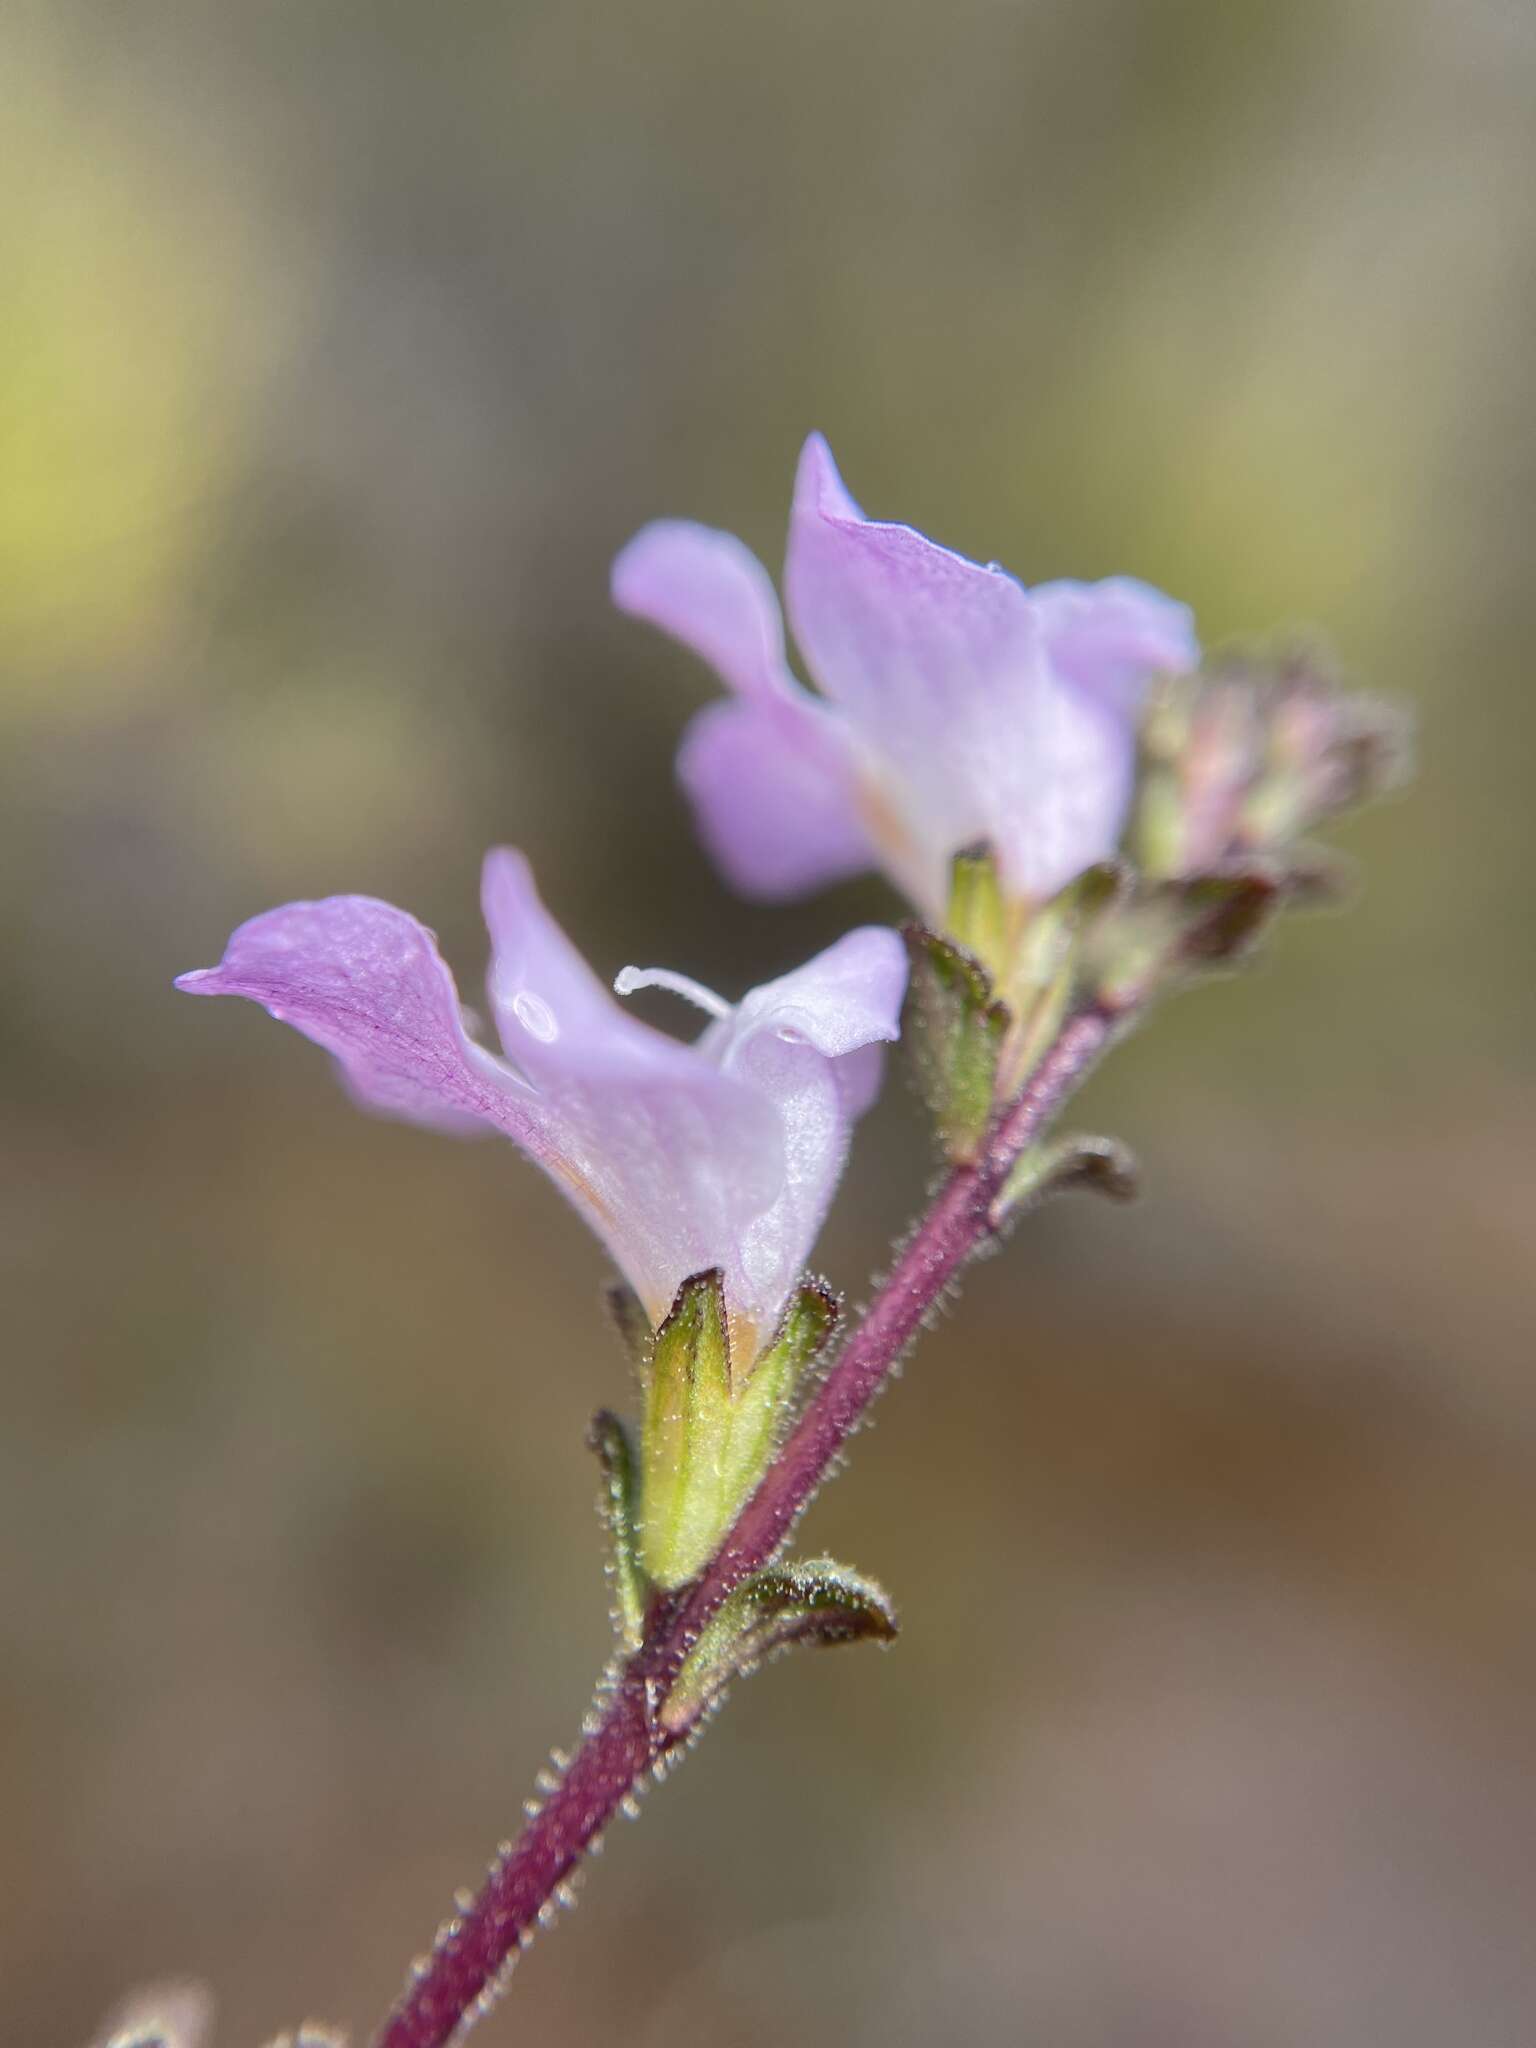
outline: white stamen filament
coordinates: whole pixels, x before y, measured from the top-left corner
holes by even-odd
[[[665,968],[641,968],[631,965],[623,968],[616,977],[613,985],[617,994],[626,996],[647,988],[662,988],[694,1005],[714,1019],[721,1020],[731,1017],[733,1006],[711,990],[689,977]]]

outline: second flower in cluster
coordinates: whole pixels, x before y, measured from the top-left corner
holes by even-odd
[[[715,667],[733,695],[699,714],[684,739],[678,767],[710,852],[743,894],[787,897],[870,867],[881,867],[931,923],[943,925],[953,856],[978,842],[991,847],[1004,891],[1020,904],[1042,901],[1116,848],[1129,804],[1142,702],[1154,676],[1191,669],[1199,658],[1189,609],[1131,578],[1024,586],[998,567],[978,565],[901,525],[866,519],[843,485],[825,442],[813,434],[801,457],[790,525],[784,588],[791,625],[820,697],[805,690],[789,672],[777,599],[761,563],[734,537],[690,522],[663,520],[643,529],[615,562],[615,600],[691,646]]]

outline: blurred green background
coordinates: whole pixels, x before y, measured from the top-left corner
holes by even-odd
[[[1030,1224],[922,1349],[806,1534],[888,1582],[907,1625],[893,1655],[802,1660],[756,1679],[636,1831],[620,1829],[579,1913],[531,1956],[484,2041],[894,2048],[933,2041],[1071,2048],[1523,2048],[1536,2034],[1536,1349],[1530,529],[1536,505],[1536,14],[1525,0],[773,0],[460,0],[452,7],[336,0],[11,0],[0,21],[6,172],[0,187],[0,1240],[0,2034],[74,2048],[131,1982],[178,1972],[213,1982],[229,2048],[314,2012],[367,2033],[460,1885],[508,1831],[546,1745],[573,1738],[607,1635],[585,1418],[627,1392],[592,1242],[507,1147],[457,1145],[356,1115],[316,1054],[254,1011],[181,1002],[170,976],[215,959],[235,922],[286,897],[363,889],[423,914],[473,986],[484,954],[474,892],[483,847],[518,842],[600,968],[660,959],[735,992],[891,904],[872,882],[781,913],[736,904],[700,863],[669,773],[678,728],[713,687],[698,666],[607,606],[607,563],[646,517],[686,513],[740,530],[777,567],[797,446],[821,426],[862,502],[1033,579],[1133,571],[1193,601],[1207,638],[1294,622],[1326,627],[1350,672],[1419,706],[1424,770],[1412,795],[1345,832],[1366,884],[1351,912],[1287,928],[1262,970],[1171,1006],[1095,1085],[1084,1113],[1142,1153],[1150,1198],[1127,1214],[1066,1205]],[[896,1085],[861,1137],[823,1262],[857,1292],[920,1194],[926,1169],[911,1095]]]

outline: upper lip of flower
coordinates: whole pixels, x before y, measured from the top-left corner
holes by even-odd
[[[482,900],[493,945],[487,993],[506,1057],[480,1047],[468,1032],[453,979],[426,927],[393,906],[359,895],[289,905],[251,920],[233,934],[221,966],[179,978],[189,993],[245,995],[333,1052],[354,1095],[370,1108],[456,1131],[491,1124],[510,1135],[560,1184],[604,1241],[656,1322],[682,1279],[720,1266],[734,1319],[761,1330],[771,1324],[803,1265],[843,1164],[851,1122],[874,1094],[880,1042],[896,1037],[906,961],[895,933],[874,927],[854,931],[801,968],[731,1006],[677,977],[629,969],[619,982],[626,990],[655,980],[703,999],[713,1018],[696,1044],[681,1043],[629,1014],[596,978],[539,899],[526,859],[504,848],[486,860]]]
[[[1136,714],[1153,675],[1194,665],[1196,650],[1189,610],[1130,578],[1024,587],[1002,569],[972,562],[903,525],[867,520],[842,483],[824,440],[813,434],[802,453],[790,526],[784,593],[798,642],[821,697],[804,690],[788,671],[777,599],[762,565],[734,538],[684,521],[660,521],[640,532],[614,563],[615,601],[692,646],[718,669],[734,698],[705,708],[685,735],[678,766],[711,852],[746,894],[788,896],[871,865],[881,865],[928,915],[942,917],[950,856],[968,843],[991,841],[1007,884],[1021,896],[1044,896],[1115,847],[1129,797]]]

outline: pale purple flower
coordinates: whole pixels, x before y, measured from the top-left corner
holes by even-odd
[[[677,762],[706,844],[732,883],[748,896],[782,898],[878,866],[934,921],[942,921],[953,854],[983,840],[993,847],[1006,891],[1018,899],[1041,900],[1116,848],[1130,797],[1139,709],[1154,676],[1193,667],[1198,654],[1189,609],[1130,578],[1024,587],[999,567],[974,564],[905,526],[867,520],[844,488],[824,440],[813,434],[800,460],[789,537],[784,589],[791,627],[820,697],[805,690],[788,670],[778,602],[764,568],[735,537],[685,521],[660,521],[643,529],[616,560],[612,584],[617,604],[665,629],[711,662],[733,694],[694,719]]]
[[[481,898],[493,945],[487,994],[505,1058],[476,1043],[432,934],[410,915],[376,899],[354,895],[289,905],[254,918],[233,933],[221,966],[179,978],[187,992],[252,998],[335,1055],[351,1093],[366,1106],[411,1121],[460,1132],[488,1124],[506,1133],[555,1180],[595,1230],[657,1324],[686,1277],[721,1267],[739,1355],[749,1358],[771,1329],[810,1252],[845,1160],[852,1124],[879,1089],[882,1042],[895,1039],[907,970],[896,934],[876,927],[856,929],[798,970],[751,992],[736,1006],[665,970],[624,969],[620,991],[659,984],[700,1005],[711,1020],[694,1044],[681,1043],[629,1014],[597,979],[539,899],[527,860],[507,848],[487,856]]]

